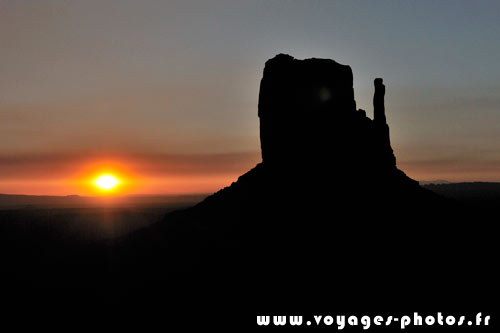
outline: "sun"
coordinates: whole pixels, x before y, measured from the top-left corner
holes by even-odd
[[[98,177],[94,182],[97,187],[103,190],[110,190],[114,188],[119,184],[119,180],[115,177],[114,176],[109,174],[105,174]]]

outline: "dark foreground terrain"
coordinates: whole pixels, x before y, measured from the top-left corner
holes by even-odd
[[[1,271],[4,290],[4,301],[15,314],[24,313],[46,316],[49,309],[70,313],[68,318],[81,318],[84,309],[100,320],[117,319],[126,312],[137,319],[148,313],[167,326],[170,320],[185,319],[189,325],[198,325],[199,321],[190,322],[189,313],[213,325],[216,317],[226,323],[253,323],[254,313],[273,313],[279,309],[305,314],[330,313],[337,311],[370,312],[376,309],[382,312],[413,311],[446,311],[466,314],[473,310],[492,311],[498,291],[495,281],[497,274],[492,260],[496,259],[496,220],[491,218],[500,204],[500,183],[462,183],[423,186],[450,200],[453,210],[444,215],[439,211],[434,214],[401,215],[396,224],[379,225],[375,228],[360,225],[335,228],[337,232],[327,236],[314,236],[316,242],[329,240],[328,253],[324,245],[316,244],[315,257],[298,242],[282,253],[265,243],[271,240],[251,234],[259,242],[250,247],[257,257],[257,264],[249,250],[246,235],[227,243],[222,235],[217,251],[200,237],[198,230],[186,231],[176,224],[183,220],[193,220],[190,211],[181,208],[196,204],[187,202],[129,206],[64,208],[47,206],[13,207],[0,210],[2,267]],[[277,233],[263,223],[254,222],[262,230]],[[357,221],[351,216],[339,216],[341,221]],[[322,224],[326,219],[314,214],[310,216]],[[368,218],[363,212],[353,212],[356,216]],[[158,246],[173,241],[182,244]],[[284,230],[282,236],[297,235]],[[296,216],[288,221],[293,227]],[[264,220],[268,223],[277,221],[273,218]],[[380,237],[380,229],[388,236]],[[303,241],[308,247],[314,243]]]
[[[0,246],[2,257],[2,280],[25,287],[82,287],[94,285],[91,282],[102,278],[108,264],[107,253],[104,249],[119,239],[162,220],[165,215],[169,212],[191,206],[203,199],[204,195],[175,196],[98,197],[89,197],[69,196],[65,197],[6,195],[0,194]]]

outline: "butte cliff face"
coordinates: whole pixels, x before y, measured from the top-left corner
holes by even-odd
[[[374,119],[367,118],[365,110],[357,110],[354,96],[352,71],[350,67],[327,59],[314,59],[298,60],[288,55],[280,54],[266,62],[264,73],[260,87],[259,101],[260,135],[263,162],[266,167],[282,173],[295,167],[302,169],[313,169],[327,173],[346,172],[350,173],[357,172],[368,174],[375,172],[392,172],[397,165],[389,140],[389,129],[386,122],[384,103],[385,88],[381,79],[375,79]]]

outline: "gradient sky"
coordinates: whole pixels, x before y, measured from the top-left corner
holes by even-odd
[[[400,168],[417,180],[500,181],[500,1],[188,1],[105,1],[17,1],[0,0],[0,193],[51,194],[90,194],[83,183],[103,167],[135,180],[127,191],[137,193],[169,193],[210,192],[228,184],[260,161],[257,108],[259,82],[265,61],[279,53],[288,53],[297,58],[330,58],[353,68],[356,105],[372,114],[373,78],[382,76],[387,87],[386,108],[392,143]]]

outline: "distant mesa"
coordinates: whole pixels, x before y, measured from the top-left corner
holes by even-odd
[[[439,184],[449,184],[452,182],[445,180],[423,180],[418,182],[422,185]]]

